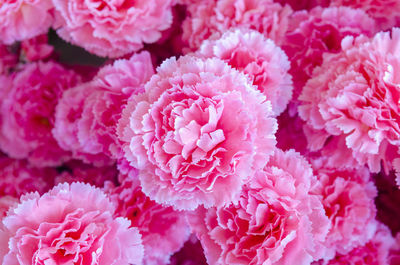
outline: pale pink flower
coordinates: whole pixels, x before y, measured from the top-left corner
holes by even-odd
[[[358,8],[363,10],[371,17],[375,19],[378,25],[380,30],[387,30],[395,26],[399,26],[400,20],[400,2],[397,0],[330,0],[330,6],[348,6],[354,8]]]
[[[50,57],[54,50],[54,47],[48,44],[48,35],[44,34],[21,42],[21,48],[23,56],[29,61],[37,61],[46,59]]]
[[[99,1],[91,0],[87,1],[75,0],[66,1],[64,0],[53,0],[56,11],[56,22],[54,27],[62,38],[91,52],[100,56],[117,57],[136,51],[142,48],[144,43],[154,43],[160,39],[163,31],[168,29],[172,23],[172,10],[173,0],[146,0],[132,1],[128,0],[106,1]]]
[[[115,64],[102,67],[92,81],[80,85],[65,92],[56,109],[56,117],[55,126],[53,133],[61,147],[72,152],[74,158],[81,159],[86,162],[98,165],[106,164],[108,160],[118,159],[123,156],[123,152],[116,134],[116,126],[128,98],[133,94],[143,93],[144,89],[144,85],[150,78],[154,72],[151,60],[150,54],[146,52],[134,55],[128,60],[118,60],[113,63]]]
[[[98,167],[89,164],[85,164],[78,160],[73,160],[63,165],[64,171],[59,174],[55,177],[55,184],[57,184],[66,182],[71,183],[76,182],[80,182],[87,183],[100,188],[104,186],[105,182],[109,181],[113,183],[117,183],[118,173],[118,168],[114,165]]]
[[[196,54],[208,58],[216,57],[222,59],[232,67],[246,74],[251,78],[253,82],[272,104],[272,109],[276,116],[280,115],[285,109],[292,95],[292,89],[293,89],[291,77],[288,73],[290,68],[290,64],[286,55],[273,41],[264,37],[261,33],[251,30],[235,29],[225,33],[217,40],[205,40]]]
[[[293,13],[289,22],[289,27],[284,39],[282,47],[287,54],[292,64],[290,72],[293,76],[295,85],[294,100],[298,97],[307,80],[310,78],[315,67],[321,65],[324,53],[336,53],[341,51],[341,41],[346,36],[357,36],[361,34],[372,36],[376,33],[376,26],[374,20],[361,10],[344,7],[325,8],[317,7],[309,11],[300,11]]]
[[[7,44],[12,44],[13,42],[27,39],[46,33],[51,26],[54,20],[53,15],[53,6],[51,0],[3,0],[0,6],[0,42]]]
[[[328,143],[328,139],[341,142],[341,148],[329,149],[336,154],[349,153],[361,165],[367,164],[372,172],[379,172],[382,162],[385,170],[391,169],[391,160],[396,157],[400,144],[400,108],[398,103],[400,99],[399,89],[397,85],[400,79],[397,75],[397,71],[400,66],[400,57],[398,51],[400,47],[400,29],[394,28],[392,33],[378,33],[371,41],[363,35],[357,38],[347,37],[342,41],[342,52],[325,56],[322,65],[314,71],[313,76],[307,83],[300,97],[301,105],[299,109],[300,116],[306,123],[305,133],[308,139],[309,147],[313,150],[318,150]]]
[[[60,148],[53,136],[51,132],[54,125],[54,114],[56,105],[64,90],[77,84],[80,79],[76,73],[70,70],[65,69],[60,65],[53,62],[44,63],[43,62],[26,64],[21,71],[13,73],[11,77],[11,82],[3,87],[3,96],[0,105],[0,148],[11,157],[20,159],[26,158],[33,164],[39,166],[50,166],[59,165],[71,157],[69,153]]]
[[[138,168],[141,172],[139,176],[144,193],[157,202],[171,205],[178,209],[194,209],[200,204],[210,207],[214,205],[225,205],[237,199],[244,181],[257,169],[264,166],[275,147],[276,120],[272,117],[271,104],[251,83],[245,75],[230,67],[221,60],[216,58],[203,60],[192,56],[185,56],[177,60],[173,58],[167,60],[159,67],[157,72],[145,86],[145,93],[131,97],[119,121],[118,133],[124,144],[125,156],[134,168]]]
[[[81,118],[84,107],[85,99],[88,98],[93,90],[93,87],[89,81],[88,83],[79,84],[79,85],[65,91],[57,104],[55,111],[55,123],[52,132],[53,135],[60,147],[71,152],[74,159],[78,159],[90,164],[94,164],[96,166],[100,166],[109,165],[114,163],[107,155],[99,152],[95,154],[91,154],[86,152],[73,151],[76,150],[80,150],[81,146],[78,136],[78,129],[79,131],[78,123]]]
[[[137,176],[126,176],[120,175],[121,186],[114,187],[109,185],[106,189],[112,202],[117,206],[115,216],[125,217],[131,221],[131,226],[138,228],[141,235],[144,247],[144,264],[149,265],[167,264],[171,255],[182,247],[189,236],[190,232],[184,212],[175,211],[172,207],[165,207],[153,201],[143,193]]]
[[[302,265],[308,264],[325,256],[325,249],[322,244],[329,229],[329,221],[325,215],[321,202],[317,196],[309,194],[311,182],[315,178],[307,161],[300,155],[292,150],[285,152],[277,150],[267,166],[256,173],[249,183],[245,185],[238,203],[220,208],[212,208],[208,209],[200,208],[190,215],[188,219],[192,228],[202,243],[208,264],[240,264],[247,265],[270,264],[276,265],[291,264]]]
[[[312,190],[313,194],[320,196],[325,212],[329,219],[331,224],[331,228],[324,243],[328,247],[330,254],[334,256],[335,252],[342,254],[346,254],[356,247],[363,245],[372,238],[376,229],[376,221],[375,223],[376,209],[374,200],[377,195],[377,190],[374,184],[370,178],[370,174],[367,168],[362,168],[355,170],[342,170],[326,167],[325,158],[314,159],[312,164],[318,179]]]
[[[390,232],[388,228],[382,224],[378,224],[376,232],[371,239],[371,240],[361,246],[355,248],[347,254],[343,255],[337,254],[334,258],[330,260],[325,262],[321,261],[313,263],[312,265],[397,265],[395,264],[389,264],[389,254],[391,249],[395,243],[394,239]]]
[[[39,264],[85,264],[112,265],[141,264],[143,256],[143,247],[140,234],[137,228],[130,228],[130,221],[124,218],[113,218],[115,208],[102,191],[89,185],[80,183],[60,184],[41,197],[37,194],[30,194],[21,198],[21,202],[15,208],[10,210],[7,217],[3,219],[4,228],[0,232],[0,261],[5,265],[18,264],[22,265]]]
[[[8,195],[19,198],[22,195],[29,192],[38,192],[41,194],[48,191],[53,185],[54,179],[58,174],[56,170],[52,168],[37,168],[31,165],[25,160],[17,160],[5,157],[1,157],[0,160],[0,197],[3,196]]]
[[[279,45],[287,29],[289,17],[293,10],[288,6],[283,6],[271,0],[223,0],[219,1],[211,0],[202,0],[200,1],[189,1],[187,8],[188,15],[182,26],[183,28],[182,39],[186,44],[193,51],[200,47],[201,43],[208,38],[219,38],[221,34],[232,28],[241,27],[248,29],[253,29],[261,32],[264,36],[273,40]]]

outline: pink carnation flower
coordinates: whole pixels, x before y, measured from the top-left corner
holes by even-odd
[[[45,63],[39,62],[25,65],[23,69],[19,72],[15,72],[11,77],[11,82],[3,87],[4,93],[0,106],[0,148],[11,157],[20,159],[26,158],[33,164],[39,166],[50,166],[59,165],[70,157],[69,153],[60,148],[53,136],[51,132],[54,125],[54,114],[56,105],[64,90],[77,84],[80,79],[78,75],[72,71],[64,69],[61,65],[51,62]]]
[[[3,0],[0,6],[0,41],[6,44],[12,44],[13,42],[27,39],[46,33],[53,23],[53,6],[50,0]]]
[[[197,54],[204,56],[208,58],[215,57],[222,59],[232,67],[246,74],[253,80],[253,84],[271,101],[273,111],[277,117],[285,110],[286,106],[291,98],[293,89],[291,77],[288,73],[290,68],[290,64],[286,55],[272,40],[266,38],[260,33],[256,31],[235,29],[224,33],[219,40],[208,40],[204,41]]]
[[[1,157],[0,160],[0,197],[3,196],[8,195],[19,198],[22,195],[29,192],[33,192],[37,191],[41,194],[48,191],[53,185],[54,179],[57,175],[57,171],[52,168],[37,168],[32,166],[25,160],[17,160],[5,157]]]
[[[137,227],[141,233],[144,247],[144,264],[149,265],[167,264],[171,255],[182,247],[190,234],[188,225],[185,216],[183,212],[174,211],[171,207],[164,207],[151,200],[142,191],[137,176],[130,177],[124,176],[120,176],[121,185],[116,187],[108,187],[108,191],[112,202],[117,206],[115,216],[125,217],[131,221],[132,227]]]
[[[378,228],[376,232],[371,239],[371,240],[361,246],[355,248],[350,252],[348,254],[342,255],[339,254],[329,261],[321,261],[313,263],[312,265],[397,265],[395,264],[389,264],[389,255],[391,248],[395,245],[394,239],[390,233],[389,229],[385,226],[381,224],[378,224]]]
[[[380,30],[387,30],[395,26],[399,26],[400,20],[400,2],[397,0],[330,0],[332,6],[348,6],[354,8],[358,8],[363,10],[370,16],[375,19],[378,25]]]
[[[115,211],[114,206],[100,190],[89,185],[80,183],[60,184],[41,197],[36,193],[21,198],[20,204],[10,211],[7,217],[3,219],[4,230],[0,230],[0,261],[5,265],[18,264],[22,265],[39,264],[85,264],[112,265],[141,264],[143,256],[143,247],[140,234],[136,228],[130,228],[130,221],[124,218],[112,218]]]
[[[150,54],[146,52],[134,55],[128,60],[116,60],[113,65],[106,66],[101,69],[91,82],[82,84],[65,92],[56,109],[56,117],[55,126],[53,133],[61,147],[72,152],[74,157],[83,161],[97,165],[107,164],[109,160],[122,158],[123,154],[119,141],[116,135],[116,126],[129,96],[140,93],[144,91],[144,85],[150,78],[154,72],[151,60]]]
[[[347,37],[342,41],[342,52],[325,56],[322,65],[314,71],[313,76],[308,82],[299,98],[302,105],[298,107],[300,116],[306,123],[305,132],[309,143],[309,147],[313,150],[319,150],[329,143],[328,139],[342,142],[341,148],[330,149],[332,152],[346,156],[348,152],[361,165],[367,164],[372,172],[379,172],[382,161],[385,170],[390,169],[392,159],[396,157],[400,144],[400,111],[398,103],[400,99],[397,84],[397,70],[400,64],[400,57],[397,51],[400,47],[400,29],[395,28],[391,33],[379,33],[371,41],[363,36],[357,38]]]
[[[310,78],[315,67],[321,65],[324,53],[336,53],[341,51],[341,41],[346,36],[357,36],[361,34],[372,36],[376,33],[376,26],[374,20],[361,10],[358,10],[346,7],[332,8],[325,8],[317,7],[309,11],[299,11],[294,13],[291,17],[288,30],[282,46],[291,61],[292,65],[290,72],[293,76],[295,85],[294,100],[298,97],[307,80]]]
[[[324,257],[325,250],[322,245],[329,228],[329,223],[321,203],[317,196],[309,194],[311,182],[314,177],[310,166],[302,156],[292,150],[285,152],[277,150],[268,165],[262,170],[258,171],[244,188],[238,204],[233,204],[221,208],[199,209],[189,216],[189,222],[192,228],[202,243],[208,264],[241,264],[246,265],[267,264],[276,265],[291,264],[302,265],[309,264],[314,260]]]
[[[84,107],[85,99],[89,97],[93,89],[93,87],[90,82],[88,83],[84,83],[74,87],[64,92],[57,105],[55,111],[55,123],[52,132],[53,135],[60,147],[71,152],[74,159],[78,159],[90,164],[94,164],[96,166],[100,166],[109,165],[114,163],[109,156],[100,152],[93,154],[85,152],[73,151],[76,150],[80,150],[81,146],[78,135],[78,130],[79,128],[77,122],[81,118]]]
[[[367,168],[361,168],[357,170],[340,170],[326,167],[324,159],[318,159],[313,161],[313,165],[318,181],[312,190],[312,193],[320,196],[325,212],[329,219],[331,224],[331,228],[324,243],[330,251],[330,255],[334,255],[335,251],[341,254],[346,254],[354,248],[364,244],[371,239],[375,232],[376,228],[375,215],[376,217],[376,209],[374,200],[377,195],[377,190],[374,184],[370,179],[370,174]]]
[[[172,23],[172,10],[173,0],[147,0],[131,1],[127,0],[109,1],[89,1],[73,0],[69,1],[61,0],[53,0],[56,11],[56,16],[57,20],[54,27],[62,38],[72,43],[81,46],[90,52],[100,56],[117,57],[136,51],[142,48],[144,43],[153,43],[157,41],[161,38],[161,32],[169,28]]]
[[[177,60],[173,58],[166,60],[158,69],[158,73],[145,85],[146,93],[131,97],[123,113],[119,125],[118,134],[124,143],[125,155],[132,165],[141,171],[140,178],[143,192],[156,202],[171,205],[179,209],[193,209],[202,204],[208,207],[227,204],[237,199],[244,181],[258,168],[263,167],[274,150],[275,143],[276,120],[272,118],[271,103],[252,85],[245,75],[231,68],[221,60],[216,58],[203,60],[192,56],[185,56]]]
[[[183,29],[182,40],[189,46],[190,50],[194,51],[199,48],[202,42],[210,37],[215,38],[219,38],[221,34],[231,28],[240,27],[257,30],[267,37],[273,40],[279,45],[287,29],[289,17],[292,12],[291,8],[287,6],[283,7],[279,3],[275,3],[271,0],[223,0],[219,1],[211,0],[202,0],[200,1],[189,1],[187,8],[188,15],[182,25]]]
[[[77,160],[72,160],[63,166],[64,171],[57,175],[55,179],[55,184],[63,183],[66,182],[70,183],[77,182],[81,182],[90,184],[97,187],[103,187],[105,183],[109,181],[113,183],[117,182],[118,175],[118,171],[116,165],[97,167],[83,163]]]

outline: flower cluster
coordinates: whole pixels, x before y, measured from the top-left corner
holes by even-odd
[[[308,265],[400,265],[400,73],[400,0],[11,0],[1,0],[0,5],[0,265]]]

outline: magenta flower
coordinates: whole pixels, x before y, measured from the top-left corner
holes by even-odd
[[[6,157],[0,157],[0,197],[8,195],[18,198],[22,195],[26,193],[33,192],[38,192],[41,194],[48,191],[52,187],[54,180],[58,173],[54,168],[38,168],[31,165],[25,160],[17,160]]]
[[[54,62],[40,62],[27,64],[18,72],[14,72],[10,77],[10,82],[5,83],[1,93],[4,94],[0,103],[0,148],[11,157],[20,159],[27,158],[29,162],[40,167],[45,166],[53,166],[61,164],[70,158],[70,153],[62,149],[55,140],[51,132],[54,126],[55,118],[55,108],[64,91],[80,82],[80,78],[75,72],[66,69]]]

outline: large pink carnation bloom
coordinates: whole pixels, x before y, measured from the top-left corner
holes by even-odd
[[[121,185],[116,187],[109,186],[107,189],[112,202],[117,206],[115,216],[125,217],[131,221],[131,225],[138,228],[142,236],[144,248],[144,264],[149,265],[167,264],[171,255],[182,247],[190,234],[188,225],[184,213],[176,211],[171,207],[165,207],[153,201],[143,193],[137,176],[124,176],[120,176]]]
[[[266,38],[260,33],[256,31],[235,29],[224,33],[219,40],[205,40],[197,53],[208,58],[215,57],[222,59],[232,67],[248,75],[261,92],[265,95],[272,105],[272,109],[276,116],[280,115],[285,109],[292,95],[292,89],[293,89],[291,77],[288,73],[290,68],[290,64],[286,55],[272,40]]]
[[[11,75],[12,81],[2,87],[4,95],[0,104],[0,148],[11,157],[22,159],[26,158],[33,164],[40,166],[48,166],[59,165],[70,157],[69,153],[60,148],[53,136],[51,132],[54,125],[54,114],[56,105],[64,90],[76,85],[80,79],[74,71],[64,69],[61,65],[51,62],[45,63],[39,62],[25,65],[22,70]]]
[[[382,162],[386,170],[391,168],[391,160],[396,157],[400,144],[400,108],[398,103],[400,98],[397,73],[400,66],[400,29],[394,28],[392,33],[379,33],[371,41],[363,36],[357,38],[347,37],[342,41],[342,53],[326,55],[322,65],[314,71],[313,76],[308,82],[299,98],[302,104],[299,108],[299,114],[306,123],[305,131],[311,150],[319,150],[329,143],[328,138],[332,141],[336,141],[340,147],[329,150],[343,157],[351,157],[361,165],[367,164],[372,172],[379,172]]]
[[[62,38],[72,43],[81,46],[90,52],[100,56],[117,57],[136,51],[142,48],[144,43],[153,43],[157,41],[161,38],[161,32],[169,28],[172,23],[172,10],[173,0],[142,0],[134,1],[128,0],[106,1],[99,1],[91,0],[87,1],[77,0],[53,0],[56,11],[56,22],[54,27]]]
[[[346,254],[354,248],[364,244],[371,239],[375,232],[376,228],[375,215],[376,217],[376,209],[374,200],[377,195],[377,190],[374,184],[370,178],[370,174],[367,168],[362,168],[355,170],[340,170],[326,167],[324,159],[318,159],[313,161],[313,167],[317,176],[318,181],[312,190],[312,193],[320,196],[325,212],[329,219],[331,224],[331,228],[324,243],[330,251],[330,255],[334,256],[335,251],[341,254]]]
[[[397,0],[330,0],[330,6],[348,6],[354,8],[358,8],[363,10],[370,16],[375,19],[378,25],[380,30],[387,30],[395,26],[399,26],[400,20],[400,2]]]
[[[199,238],[202,244],[209,264],[234,264],[253,265],[260,264],[283,265],[290,264],[303,265],[308,264],[325,256],[325,249],[322,245],[329,228],[329,222],[324,212],[321,202],[318,197],[309,194],[311,180],[315,178],[307,161],[300,155],[292,150],[285,152],[277,150],[268,165],[262,170],[258,171],[244,188],[238,204],[233,204],[221,208],[199,209],[189,216],[189,222],[192,228]]]
[[[202,204],[208,207],[215,205],[225,205],[237,199],[244,181],[258,168],[263,167],[274,150],[276,141],[274,135],[277,125],[272,115],[270,102],[250,82],[245,75],[233,69],[221,60],[216,58],[203,60],[192,56],[185,56],[177,60],[173,58],[166,60],[158,69],[158,73],[145,85],[146,93],[132,97],[124,110],[119,126],[119,135],[125,143],[125,155],[132,165],[141,171],[140,178],[143,192],[156,202],[171,205],[179,209],[193,209]]]
[[[36,193],[22,197],[19,205],[9,211],[8,216],[2,220],[4,227],[0,232],[0,261],[5,265],[18,264],[22,265],[39,264],[77,264],[88,265],[92,264],[105,265],[112,265],[141,264],[143,256],[143,247],[140,234],[136,228],[130,228],[130,221],[124,218],[112,218],[115,211],[114,206],[100,190],[89,185],[80,183],[60,184],[41,197]]]
[[[117,123],[121,116],[122,110],[131,95],[144,92],[144,85],[154,73],[152,64],[150,54],[145,52],[133,55],[129,60],[116,60],[114,64],[103,67],[97,74],[92,81],[80,85],[69,90],[64,93],[57,106],[55,115],[56,119],[53,133],[61,147],[72,152],[74,158],[81,159],[86,162],[98,165],[108,164],[108,160],[119,159],[123,156],[123,152],[116,134],[116,129]]]
[[[343,255],[338,254],[332,259],[328,261],[321,261],[313,263],[312,265],[395,265],[398,263],[390,263],[390,250],[395,246],[395,241],[390,232],[388,228],[382,224],[378,224],[377,229],[370,241],[367,242],[361,246],[355,248],[347,254]]]
[[[51,27],[54,20],[53,15],[53,6],[50,0],[2,0],[0,7],[0,42],[7,44],[11,44],[15,41],[19,41],[31,38],[41,34],[47,33],[48,29]]]
[[[32,166],[25,160],[17,160],[5,157],[1,157],[0,160],[0,197],[3,196],[8,195],[19,198],[22,195],[29,192],[38,192],[41,194],[48,191],[52,186],[54,182],[54,179],[58,174],[56,170],[52,168],[37,168]]]
[[[321,65],[324,53],[336,53],[341,51],[341,41],[346,36],[357,36],[361,34],[372,36],[376,33],[376,26],[374,20],[361,10],[352,9],[347,7],[331,8],[325,8],[317,7],[309,11],[299,11],[294,13],[291,17],[288,30],[282,46],[289,57],[291,64],[290,72],[293,76],[295,85],[294,100],[298,97],[307,80],[310,78],[315,67]]]
[[[231,28],[240,27],[257,30],[267,37],[273,40],[279,45],[287,29],[289,17],[292,11],[288,6],[283,7],[279,3],[275,3],[271,0],[223,0],[219,1],[211,0],[202,0],[200,1],[189,1],[187,8],[188,15],[183,24],[183,31],[182,40],[189,46],[190,50],[194,51],[199,48],[202,42],[210,37],[217,38],[223,33]]]

